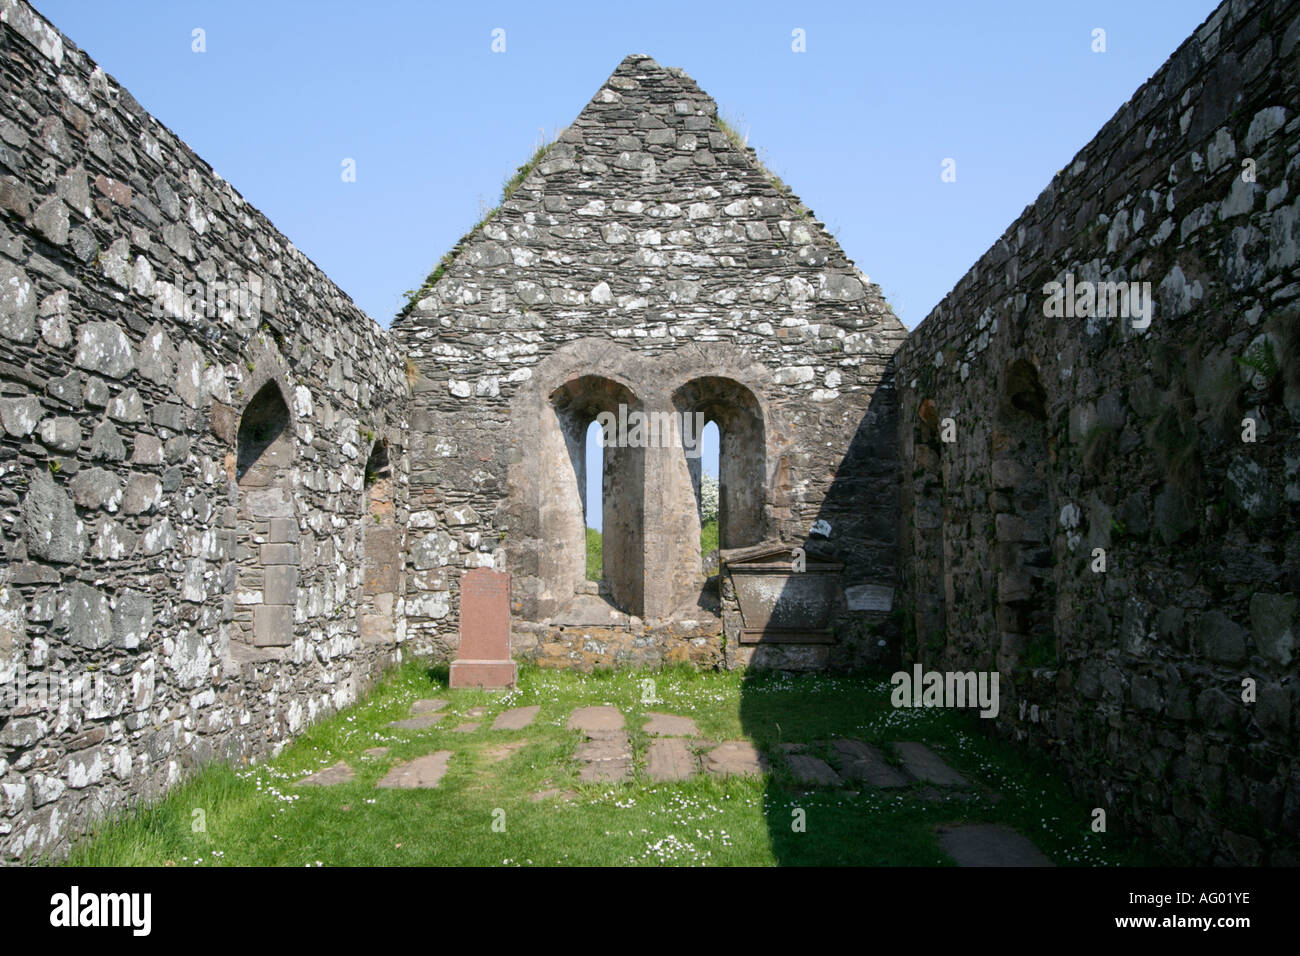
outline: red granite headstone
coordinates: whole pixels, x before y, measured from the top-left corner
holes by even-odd
[[[517,665],[511,660],[510,637],[510,574],[489,568],[476,568],[462,575],[460,590],[460,641],[458,653],[450,668],[450,687],[506,688],[515,686],[517,679]]]

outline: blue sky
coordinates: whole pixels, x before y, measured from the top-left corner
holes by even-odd
[[[498,199],[502,180],[529,157],[541,134],[567,126],[627,53],[649,53],[663,64],[682,67],[714,98],[764,159],[829,226],[852,259],[880,286],[906,326],[915,326],[1065,164],[1217,5],[1211,0],[1131,0],[803,4],[752,2],[565,3],[319,2],[37,0],[37,7],[265,214],[369,314],[385,326],[441,255]],[[957,182],[941,183],[941,163],[955,158]],[[1091,52],[1093,28],[1106,30],[1106,53]],[[343,159],[356,160],[357,182],[341,181]],[[791,52],[793,29],[805,30],[807,52]],[[505,29],[506,52],[492,53],[492,30]],[[206,53],[191,52],[194,28],[205,30]]]
[[[502,182],[546,136],[570,123],[626,54],[643,52],[692,75],[772,169],[827,223],[850,257],[882,290],[905,325],[914,327],[1073,156],[1217,5],[1213,0],[1031,0],[996,3],[855,2],[810,4],[752,2],[560,3],[330,2],[36,0],[36,7],[231,183],[376,320],[385,326],[443,253],[498,199]],[[945,158],[956,161],[956,182],[944,183],[940,175]],[[356,182],[342,181],[343,160],[355,160]],[[1095,28],[1105,29],[1105,53],[1092,52]],[[792,52],[793,30],[803,30],[807,52]],[[496,28],[505,30],[505,53],[491,52]],[[207,52],[192,52],[194,29],[202,28]]]

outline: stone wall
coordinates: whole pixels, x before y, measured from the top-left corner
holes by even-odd
[[[238,194],[79,50],[23,2],[0,0],[0,549],[0,853],[8,860],[58,853],[98,815],[159,792],[211,757],[254,756],[276,748],[318,716],[353,701],[380,666],[397,658],[403,637],[399,551],[406,518],[405,362],[381,330]]]
[[[909,626],[907,656],[940,669],[999,669],[1004,679],[1000,729],[1053,756],[1108,816],[1109,829],[1154,833],[1178,860],[1224,863],[1296,863],[1300,815],[1300,705],[1295,678],[1296,593],[1300,590],[1300,214],[1300,3],[1240,1],[1223,4],[1060,173],[916,330],[898,353],[902,487],[902,553]],[[1085,282],[1151,283],[1151,318],[1086,316]],[[1051,281],[1075,286],[1072,314],[1048,316]]]
[[[411,479],[412,526],[410,627],[446,655],[454,651],[457,577],[464,567],[493,564],[512,572],[516,618],[537,623],[562,617],[583,585],[584,435],[593,418],[622,406],[652,414],[702,414],[720,427],[724,549],[773,540],[804,544],[819,520],[828,533],[817,542],[849,565],[846,584],[895,584],[897,499],[889,357],[906,334],[875,286],[855,268],[819,221],[718,122],[716,105],[687,75],[638,55],[627,58],[497,210],[459,244],[392,328],[420,371],[412,396]],[[696,614],[702,578],[694,484],[699,473],[680,449],[649,448],[613,454],[606,465],[605,546],[609,597],[634,622],[682,619]],[[618,660],[652,662],[671,656],[661,640],[637,638]],[[823,648],[785,663],[815,666],[829,662]]]

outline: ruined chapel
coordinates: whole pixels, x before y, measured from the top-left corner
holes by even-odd
[[[911,333],[811,211],[718,119],[716,103],[682,71],[628,55],[559,137],[524,166],[497,209],[459,241],[386,330],[365,314],[255,208],[24,0],[0,0],[0,856],[11,862],[60,853],[98,817],[161,792],[207,761],[269,754],[321,716],[353,703],[385,668],[413,654],[449,662],[457,652],[460,577],[475,567],[509,571],[513,656],[556,668],[652,665],[840,671],[913,665],[999,672],[1004,690],[997,731],[1057,760],[1078,789],[1194,863],[1300,863],[1300,686],[1296,680],[1300,554],[1300,2],[1226,0],[1066,165]],[[657,423],[707,421],[719,429],[719,568],[700,552],[700,461],[678,442],[640,442],[603,450],[603,581],[586,580],[587,434],[592,423],[635,413]],[[1148,283],[1150,323],[1110,313],[1048,318],[1044,288],[1066,282],[1097,288]]]

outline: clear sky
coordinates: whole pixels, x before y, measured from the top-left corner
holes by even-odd
[[[1217,5],[1213,0],[1034,0],[994,3],[851,0],[843,3],[679,2],[470,3],[405,0],[259,0],[36,0],[36,6],[232,184],[377,321],[387,326],[409,290],[499,196],[501,183],[547,134],[570,123],[627,53],[645,53],[690,73],[770,165],[825,222],[858,266],[878,284],[906,326],[915,326],[1066,163]],[[956,160],[956,183],[941,182],[941,163]],[[1106,52],[1092,53],[1093,29],[1105,29]],[[205,30],[206,53],[192,52],[195,28]],[[794,29],[804,30],[807,52],[792,52]],[[356,182],[342,182],[342,162],[356,162]],[[496,28],[505,30],[505,53],[491,52]]]
[[[259,0],[36,0],[36,6],[250,201],[384,327],[448,248],[498,199],[502,182],[548,137],[571,122],[627,53],[644,53],[689,72],[781,178],[814,210],[909,327],[917,325],[1069,160],[1218,4],[1212,0],[1076,0],[794,3],[701,1],[476,3],[405,0]],[[941,181],[944,160],[955,160],[956,182]],[[356,182],[343,181],[343,162],[355,161]],[[1105,31],[1105,52],[1093,52],[1097,28]],[[497,29],[504,30],[504,52],[492,52]],[[194,52],[194,30],[201,28],[205,53]],[[801,30],[806,52],[793,52],[795,30]]]

